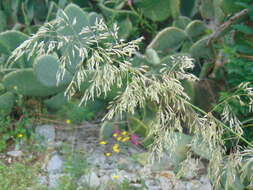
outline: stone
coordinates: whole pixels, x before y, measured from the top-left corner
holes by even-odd
[[[51,189],[56,188],[59,184],[59,179],[64,176],[66,175],[62,174],[56,173],[58,174],[49,174],[48,179],[49,177],[49,185],[48,183],[49,189]]]
[[[95,172],[91,172],[91,173],[81,176],[77,183],[79,187],[80,186],[88,186],[92,188],[98,188],[100,184],[100,180]]]
[[[105,166],[106,162],[106,158],[102,152],[94,152],[94,153],[90,155],[87,159],[87,161],[88,163],[93,165],[96,166],[103,168]]]
[[[41,142],[43,145],[54,142],[55,138],[55,130],[54,126],[50,125],[40,125],[35,128],[35,132],[37,136],[37,137]]]
[[[47,171],[50,173],[60,173],[63,169],[63,161],[61,157],[57,154],[56,154],[52,156],[47,165]]]
[[[200,179],[200,181],[202,184],[200,188],[197,190],[212,190],[212,186],[208,177],[206,176],[201,176]]]
[[[38,179],[38,183],[41,185],[47,185],[47,177],[45,176],[39,176]]]
[[[204,169],[205,171],[205,167],[203,163],[199,160],[193,159],[188,159],[190,160],[186,160],[184,164],[183,162],[183,173],[181,177],[182,177],[187,180],[191,180],[196,178],[197,176],[198,178],[199,173],[201,173]]]
[[[185,190],[186,188],[186,183],[178,180],[179,181],[175,181],[174,183],[174,187],[173,190]]]
[[[11,151],[7,152],[7,155],[10,156],[14,157],[18,157],[22,156],[23,152],[18,150],[13,150],[15,151]]]
[[[111,180],[111,178],[107,175],[103,175],[105,176],[100,177],[100,183],[103,184],[108,184]]]
[[[162,190],[154,179],[146,179],[148,180],[144,180],[146,181],[144,182],[148,189],[149,190]]]
[[[152,164],[151,170],[155,172],[156,171],[169,170],[173,168],[173,162],[172,164],[171,160],[168,155],[164,153],[160,160],[155,161],[154,164]]]
[[[159,177],[158,179],[160,183],[160,186],[162,190],[169,190],[173,189],[173,184],[172,183],[168,178],[164,177]]]
[[[193,180],[186,183],[186,190],[199,190],[201,188],[201,184],[200,181],[196,180]]]

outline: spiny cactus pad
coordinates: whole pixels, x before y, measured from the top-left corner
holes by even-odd
[[[73,32],[77,34],[81,32],[82,28],[89,25],[89,14],[83,11],[82,10],[81,8],[73,4],[69,4],[64,10],[64,11],[68,18],[67,21],[68,19],[69,26],[67,27],[65,27],[59,31],[59,33],[67,35],[73,35]],[[62,13],[60,13],[59,16],[60,17],[64,19],[66,19],[66,16]],[[76,21],[76,25],[75,23]]]
[[[168,153],[171,160],[174,165],[178,165],[181,161],[185,160],[187,156],[187,151],[189,148],[189,144],[191,143],[192,139],[192,137],[188,135],[182,133],[176,132],[174,132],[170,134],[172,136],[169,138],[173,139],[173,143],[169,144],[168,143],[167,153]],[[172,148],[173,150],[173,151],[171,150]]]
[[[67,101],[67,99],[64,95],[64,92],[62,92],[54,96],[49,99],[43,101],[43,102],[49,110],[56,111],[60,109]]]
[[[159,32],[153,40],[148,47],[148,48],[152,48],[159,54],[165,55],[169,53],[173,53],[173,51],[178,49],[187,38],[187,37],[186,33],[182,30],[178,28],[174,27],[168,27]]]
[[[187,25],[186,29],[185,30],[189,37],[194,41],[196,41],[196,39],[200,39],[198,38],[206,34],[207,28],[203,21],[197,20],[195,20],[193,21]]]
[[[47,56],[42,56],[37,59],[34,65],[34,71],[36,76],[40,83],[46,86],[51,87],[56,87],[57,85],[57,78],[56,78],[60,63],[57,57],[52,55],[45,55]],[[72,76],[67,70],[62,80],[59,82],[58,86],[65,86],[69,84],[72,78]]]
[[[5,76],[2,82],[8,91],[19,94],[28,96],[47,97],[45,96],[53,95],[59,92],[64,90],[64,88],[47,87],[41,84],[37,79],[33,71],[33,69],[19,69],[19,70],[11,72]]]
[[[207,46],[208,38],[203,38],[194,43],[190,49],[190,51],[191,55],[195,58],[214,58],[214,52],[213,48],[211,44]]]
[[[179,28],[183,30],[185,29],[187,25],[191,22],[191,19],[187,17],[183,16],[179,16],[178,18],[174,20],[172,25],[175,27]]]
[[[28,37],[28,36],[18,31],[6,31],[1,33],[0,34],[0,53],[4,54],[8,54],[8,55],[24,41],[29,38]]]

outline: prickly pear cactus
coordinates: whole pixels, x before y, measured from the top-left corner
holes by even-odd
[[[34,72],[39,82],[44,85],[48,87],[50,87],[65,86],[69,84],[72,78],[72,76],[67,70],[65,73],[64,77],[59,82],[59,84],[57,84],[57,72],[60,64],[58,59],[56,56],[50,55],[45,55],[40,57],[35,61],[34,68]]]
[[[172,25],[175,27],[179,28],[183,30],[185,29],[187,25],[191,22],[191,19],[187,17],[183,16],[179,16],[178,18],[174,20]]]
[[[191,22],[190,22],[187,26],[185,30],[185,31],[190,38],[194,41],[198,40],[199,39],[204,35],[207,34],[207,28],[204,22],[199,20],[195,20]]]
[[[54,96],[49,99],[43,101],[44,105],[51,111],[56,111],[60,109],[63,105],[67,103],[67,99],[64,95],[64,92],[62,92]]]
[[[173,143],[168,144],[167,151],[166,151],[168,154],[173,164],[177,166],[181,162],[186,159],[188,150],[189,150],[189,144],[191,143],[192,139],[192,137],[188,135],[182,133],[176,132],[169,134],[171,135],[170,138],[173,139]],[[174,151],[170,150],[173,149]]]
[[[194,43],[190,49],[190,51],[191,55],[195,58],[203,58],[214,59],[215,55],[214,48],[213,49],[212,44],[208,45],[207,42],[208,42],[208,38],[203,38]]]
[[[12,51],[28,38],[28,36],[18,31],[7,31],[0,33],[0,53],[10,55]]]
[[[41,84],[37,79],[34,73],[33,69],[19,69],[19,70],[11,72],[4,77],[2,82],[4,86],[5,86],[7,90],[14,93],[23,95],[28,96],[46,97],[52,95],[53,95],[64,90],[64,88],[60,87],[47,87]]]
[[[64,19],[68,22],[69,22],[69,26],[67,27],[65,27],[58,31],[60,34],[69,35],[73,35],[73,32],[80,33],[83,27],[85,27],[89,25],[89,14],[85,12],[79,7],[73,4],[69,4],[64,10],[64,12],[59,14],[58,16]],[[66,19],[66,16],[68,17],[68,19]]]
[[[155,50],[158,54],[165,55],[173,53],[179,48],[188,37],[184,31],[178,28],[174,27],[168,27],[159,32],[149,45],[148,48],[151,48]]]

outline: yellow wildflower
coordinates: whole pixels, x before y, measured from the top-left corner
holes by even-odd
[[[24,135],[20,133],[20,134],[17,135],[18,138],[22,138]]]
[[[99,144],[103,145],[107,144],[107,142],[102,140],[102,141],[99,142]]]
[[[113,177],[113,179],[118,180],[119,178],[119,176],[115,175],[111,177]]]
[[[117,140],[118,141],[119,141],[123,138],[120,136],[116,138]]]
[[[115,144],[112,148],[114,152],[119,153],[120,152],[119,145],[117,144]]]
[[[130,140],[130,137],[128,136],[124,138],[123,137],[122,142],[126,142],[126,141]]]
[[[72,121],[68,119],[68,120],[65,121],[66,124],[71,124],[72,122]]]
[[[121,134],[124,136],[128,134],[127,131],[123,131]]]
[[[119,134],[115,133],[114,132],[113,137],[118,137],[118,135]]]
[[[103,154],[108,157],[112,155],[112,153],[108,152]]]

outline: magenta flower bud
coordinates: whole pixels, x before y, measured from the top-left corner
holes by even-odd
[[[131,137],[130,142],[135,145],[138,145],[139,144],[138,139],[139,137],[138,136],[134,134],[135,135],[131,135]]]
[[[132,0],[128,0],[128,5],[131,6],[132,6]]]

